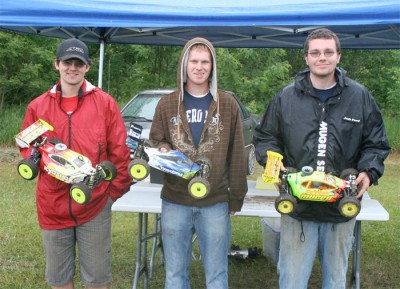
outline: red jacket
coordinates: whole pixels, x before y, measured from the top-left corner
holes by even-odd
[[[36,194],[37,211],[40,226],[44,229],[61,229],[75,226],[90,221],[103,209],[109,196],[114,201],[123,195],[129,188],[132,181],[129,176],[127,170],[130,160],[130,151],[126,145],[126,130],[116,101],[109,95],[85,80],[81,90],[77,109],[69,116],[61,107],[61,95],[57,88],[59,84],[53,86],[50,90],[33,100],[28,106],[22,126],[22,130],[40,118],[46,121],[54,127],[54,131],[49,131],[44,134],[49,138],[57,138],[66,144],[69,148],[86,156],[91,160],[93,166],[104,160],[109,160],[116,166],[118,173],[117,177],[111,182],[103,182],[94,188],[91,199],[86,205],[79,205],[71,199],[69,191],[71,185],[58,180],[43,171],[39,172]],[[21,149],[21,153],[24,158],[29,157],[31,149]]]

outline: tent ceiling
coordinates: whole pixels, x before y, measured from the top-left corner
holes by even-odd
[[[99,43],[101,39],[106,43],[139,44],[152,45],[183,45],[190,39],[198,36],[207,38],[217,47],[239,47],[260,48],[264,47],[275,48],[302,48],[305,39],[310,31],[318,27],[327,27],[336,32],[341,40],[342,48],[361,49],[400,49],[400,24],[394,24],[389,25],[333,26],[325,25],[311,26],[216,26],[157,28],[124,28],[120,27],[102,28],[78,27],[40,27],[1,26],[2,29],[13,31],[60,38],[76,37],[86,42]]]
[[[328,27],[339,35],[343,48],[380,49],[400,49],[400,3],[396,0],[375,1],[369,0],[301,0],[259,1],[235,0],[205,0],[199,1],[165,0],[149,0],[145,1],[131,0],[72,0],[68,1],[52,0],[32,0],[28,1],[2,0],[0,7],[0,29],[60,38],[76,37],[86,42],[158,45],[183,45],[191,38],[201,36],[211,40],[216,47],[242,47],[259,48],[264,47],[301,48],[309,31],[319,27]]]

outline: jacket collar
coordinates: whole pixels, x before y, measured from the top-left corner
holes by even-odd
[[[82,97],[90,92],[91,92],[97,87],[95,86],[85,79],[80,89],[80,93],[83,94],[78,96],[81,97]],[[52,87],[51,87],[49,91],[51,95],[56,96],[61,90],[61,82],[60,80]]]

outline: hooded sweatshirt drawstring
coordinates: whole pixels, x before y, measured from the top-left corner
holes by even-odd
[[[300,221],[301,227],[300,241],[304,243],[305,241],[305,237],[303,225],[303,221],[302,220]]]

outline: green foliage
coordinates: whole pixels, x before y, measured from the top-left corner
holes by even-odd
[[[230,49],[218,48],[217,53],[219,87],[228,90],[234,91],[249,108],[253,113],[262,114],[268,102],[274,94],[291,80],[288,75],[290,67],[288,63],[285,59],[286,51],[282,49],[247,49],[243,48],[235,49]]]
[[[389,75],[390,79],[392,85],[388,88],[388,91],[386,101],[387,105],[386,106],[386,110],[391,114],[396,115],[400,115],[400,110],[399,112],[400,104],[400,65],[396,66],[395,66],[390,69],[391,74]],[[399,60],[400,58],[400,51],[396,51],[397,57]]]
[[[45,90],[47,90],[51,83],[57,79],[57,75],[53,68],[54,52],[57,46],[57,40],[53,39],[47,39],[37,36],[16,34],[7,32],[0,31],[0,109],[6,105],[27,103],[27,101],[39,95]],[[43,40],[46,40],[46,46],[43,47]]]
[[[384,117],[384,122],[390,145],[393,151],[399,152],[400,150],[400,114],[395,115],[397,116],[388,116]]]
[[[356,80],[365,86],[374,97],[382,110],[390,114],[398,114],[398,109],[400,102],[399,98],[400,94],[400,50],[342,50],[341,65],[342,67],[347,70],[349,77]]]
[[[15,146],[15,141],[14,136],[20,132],[21,126],[25,112],[26,106],[18,106],[14,105],[16,106],[11,106],[0,109],[0,146]]]
[[[128,100],[138,92],[145,89],[166,88],[172,88],[176,86],[177,65],[181,48],[179,47],[151,46],[112,44],[106,46],[104,71],[103,80],[103,89],[119,100]]]

